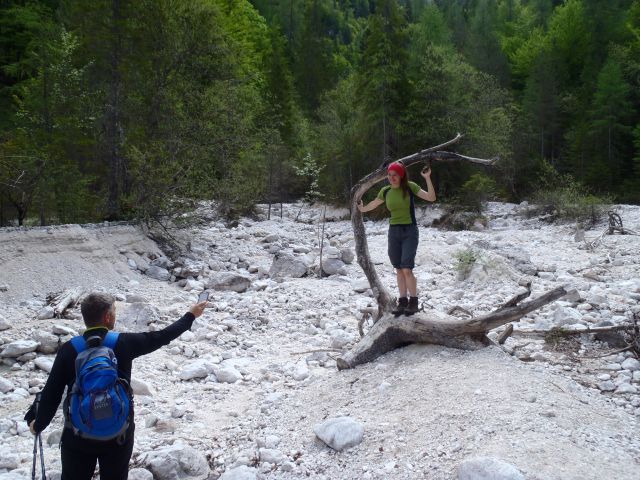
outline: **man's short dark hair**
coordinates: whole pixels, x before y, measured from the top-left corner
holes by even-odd
[[[112,308],[115,302],[115,299],[112,295],[104,293],[91,293],[82,300],[81,307],[81,312],[86,326],[90,328],[101,325],[104,314]]]

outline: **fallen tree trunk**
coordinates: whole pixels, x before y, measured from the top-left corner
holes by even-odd
[[[76,288],[68,289],[54,296],[48,297],[48,303],[53,306],[55,318],[61,318],[66,310],[76,304],[84,294],[84,289],[77,287]]]
[[[337,366],[339,370],[351,368],[371,361],[393,349],[413,343],[434,344],[470,350],[477,349],[487,345],[486,333],[491,330],[506,323],[518,320],[527,314],[565,295],[568,291],[563,287],[558,287],[533,300],[517,305],[523,296],[519,294],[498,309],[488,314],[477,317],[462,319],[434,311],[426,312],[407,317],[403,316],[397,317],[387,314],[377,321],[353,349],[337,359]]]

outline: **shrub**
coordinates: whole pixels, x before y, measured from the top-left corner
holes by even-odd
[[[468,276],[476,262],[478,262],[481,258],[480,253],[474,250],[469,248],[470,249],[461,250],[454,253],[454,257],[457,261],[455,268],[460,278],[464,280]]]
[[[546,215],[550,221],[561,220],[568,220],[580,222],[586,228],[592,227],[602,219],[604,214],[610,207],[612,199],[606,196],[602,197],[591,194],[585,187],[568,174],[559,174],[551,164],[543,160],[541,163],[539,176],[540,188],[531,199],[535,206],[529,210],[529,214],[538,215]]]
[[[495,181],[490,177],[482,173],[475,173],[461,187],[458,198],[458,202],[460,206],[469,211],[475,212],[479,214],[483,212],[487,201],[496,198],[497,192],[497,187]]]

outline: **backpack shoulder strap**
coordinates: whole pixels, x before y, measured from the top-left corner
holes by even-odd
[[[119,332],[108,332],[105,337],[103,341],[102,345],[107,347],[113,350],[117,341],[119,336]]]
[[[86,349],[86,341],[83,336],[76,336],[71,339],[71,343],[77,353],[80,353]]]
[[[389,192],[392,186],[388,185],[384,187],[383,188],[383,196],[385,203],[386,201],[387,195]]]

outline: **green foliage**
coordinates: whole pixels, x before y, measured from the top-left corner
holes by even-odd
[[[325,165],[321,165],[309,152],[303,158],[299,165],[294,165],[294,170],[296,174],[304,179],[307,186],[305,194],[305,200],[310,203],[313,203],[322,197],[323,195],[319,188],[319,180],[320,174],[325,167]]]
[[[404,13],[395,0],[377,0],[375,4],[375,13],[369,17],[363,39],[363,51],[357,73],[357,100],[362,104],[364,116],[363,128],[365,128],[368,142],[367,154],[378,163],[398,155],[399,151],[399,126],[401,113],[404,108],[408,86],[405,72],[406,62],[406,38]]]
[[[487,175],[482,173],[475,173],[461,186],[458,198],[460,204],[467,209],[480,214],[484,209],[485,205],[488,200],[496,199],[498,189],[495,181]]]
[[[459,278],[466,279],[476,263],[480,261],[482,257],[480,253],[473,249],[469,248],[464,250],[460,250],[454,253],[454,258],[456,259],[455,268],[458,274]]]
[[[226,214],[233,216],[250,209],[255,202],[286,201],[322,192],[329,201],[347,201],[353,184],[384,162],[441,143],[461,131],[465,136],[455,149],[475,157],[500,157],[493,186],[464,163],[436,164],[433,175],[440,201],[457,201],[451,224],[463,229],[476,219],[487,191],[507,192],[516,201],[538,191],[537,172],[552,164],[564,181],[540,196],[560,215],[580,216],[600,201],[584,192],[590,191],[624,201],[640,201],[640,6],[639,0],[479,0],[469,1],[383,0],[245,0],[33,1],[5,0],[0,7],[0,221],[51,222],[125,218],[156,219],[178,218],[200,200],[217,200]],[[296,175],[314,162],[313,172]]]
[[[553,327],[549,332],[545,334],[544,339],[545,343],[549,345],[554,348],[557,348],[563,341],[567,339],[569,335],[567,332],[567,330],[561,327]]]
[[[529,212],[538,215],[544,215],[550,220],[564,220],[577,221],[588,227],[593,226],[601,219],[605,211],[610,208],[611,199],[606,197],[599,197],[591,194],[569,174],[560,174],[552,165],[545,161],[541,161],[539,167],[539,190],[533,195],[532,200],[536,206]]]

